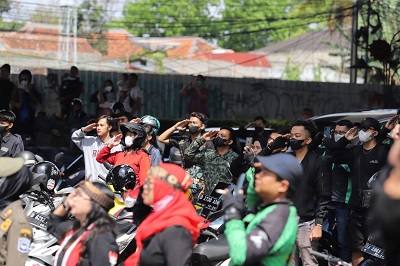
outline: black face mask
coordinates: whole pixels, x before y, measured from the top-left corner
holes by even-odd
[[[256,134],[263,132],[264,128],[259,126],[255,126],[254,130],[255,128],[255,133],[258,133]]]
[[[0,126],[0,134],[5,132],[6,131],[8,126]]]
[[[219,137],[217,137],[214,139],[214,143],[215,147],[220,147],[227,146],[225,143],[226,140]]]
[[[189,125],[188,129],[190,134],[197,134],[199,132],[200,128],[199,126],[191,125]]]
[[[298,150],[303,147],[302,142],[303,144],[304,140],[299,140],[292,138],[291,137],[289,144],[292,150]]]

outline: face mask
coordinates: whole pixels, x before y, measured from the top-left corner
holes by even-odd
[[[8,126],[0,126],[0,134],[6,131]]]
[[[67,77],[67,80],[75,80],[77,78],[69,77],[71,76]]]
[[[226,146],[225,142],[226,140],[219,137],[216,137],[214,140],[214,145],[217,147],[221,147]]]
[[[263,132],[264,128],[260,126],[255,126],[255,133],[259,133]]]
[[[363,143],[367,142],[372,139],[371,134],[373,133],[362,131],[364,130],[361,130],[358,132],[359,140]]]
[[[335,142],[339,142],[337,141],[346,135],[345,134],[334,134],[334,138]]]
[[[27,80],[23,80],[19,83],[23,86],[27,86],[28,85],[28,81]]]
[[[298,150],[303,147],[302,142],[303,144],[304,140],[299,140],[292,138],[291,140],[290,138],[289,144],[292,150]]]
[[[108,86],[104,88],[106,92],[111,92],[112,88],[111,86]]]
[[[190,124],[188,129],[190,134],[195,134],[199,132],[200,128],[199,126],[191,125]]]
[[[196,81],[196,85],[198,86],[202,86],[203,84],[203,82],[201,81]]]
[[[125,142],[125,146],[128,147],[132,146],[134,140],[135,139],[130,136],[126,136],[124,140]]]

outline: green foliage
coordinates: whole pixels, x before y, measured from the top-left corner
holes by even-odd
[[[285,79],[288,80],[296,81],[301,80],[301,65],[299,64],[295,64],[291,62],[291,58],[288,58],[286,64],[285,68],[285,72],[286,76]]]
[[[50,24],[54,25],[59,24],[59,18],[56,16],[49,16],[49,14],[56,14],[60,12],[59,10],[54,7],[51,6],[47,7],[39,6],[41,7],[36,8],[33,13],[30,17],[30,21],[32,22],[41,23]]]
[[[209,1],[205,0],[177,0],[173,1],[165,0],[138,0],[132,3],[128,3],[125,7],[124,12],[124,25],[133,35],[142,36],[147,34],[153,37],[180,36],[190,36],[199,34],[208,27],[209,20],[208,19],[209,11],[207,5]]]
[[[107,29],[107,22],[106,13],[101,4],[99,4],[97,0],[84,0],[79,7],[78,12],[78,32],[79,36],[85,37],[89,39],[90,44],[97,50],[103,54],[105,54],[108,49],[107,40],[104,35]]]
[[[10,9],[10,0],[0,0],[0,14],[6,12],[8,12]]]
[[[25,25],[23,23],[13,22],[8,22],[0,21],[0,28],[4,31],[17,31]]]
[[[124,25],[133,34],[140,36],[147,35],[153,37],[176,36],[198,36],[203,37],[210,41],[217,41],[220,46],[238,51],[245,51],[254,50],[279,41],[302,34],[316,28],[327,26],[331,20],[336,20],[342,23],[348,14],[349,9],[348,5],[352,0],[320,0],[316,1],[306,0],[225,0],[223,5],[218,0],[178,0],[174,1],[160,0],[138,0],[126,5],[124,11]],[[119,22],[115,22],[110,26],[115,26]]]

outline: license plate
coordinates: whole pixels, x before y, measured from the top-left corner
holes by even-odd
[[[383,249],[369,243],[366,243],[361,250],[363,252],[378,258],[384,260],[384,251]]]
[[[47,217],[35,212],[32,212],[28,217],[28,219],[31,224],[44,230],[47,230],[48,217]]]
[[[198,204],[204,208],[209,210],[212,211],[217,211],[221,203],[221,199],[215,198],[207,195],[201,194],[198,199]]]

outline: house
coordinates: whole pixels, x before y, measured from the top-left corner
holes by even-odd
[[[332,31],[328,29],[318,31],[309,32],[293,38],[252,51],[254,53],[265,55],[273,67],[272,78],[285,78],[286,70],[289,65],[298,67],[301,71],[300,75],[302,80],[307,81],[314,81],[317,75],[324,81],[339,82],[349,82],[349,75],[344,73],[344,67],[348,67],[340,57],[331,56],[330,53],[334,53],[340,50],[334,46],[340,47],[346,52],[350,53],[350,43],[338,30]]]

